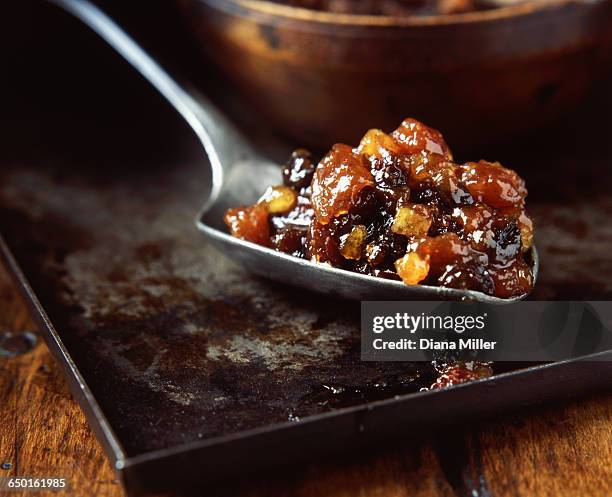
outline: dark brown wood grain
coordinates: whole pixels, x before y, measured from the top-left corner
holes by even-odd
[[[243,483],[239,488],[217,489],[215,493],[260,497],[293,495],[307,497],[381,496],[390,497],[419,496],[452,497],[523,496],[576,496],[607,497],[612,494],[612,395],[607,393],[585,399],[572,401],[506,417],[502,420],[440,434],[437,439],[403,443],[389,449],[370,454],[361,454],[346,460],[322,463],[261,480]],[[11,467],[0,471],[0,475],[67,477],[71,489],[65,495],[120,497],[123,492],[99,444],[90,430],[79,407],[72,398],[58,367],[43,342],[39,343],[33,350],[16,358],[0,358],[0,464],[9,463]],[[14,330],[35,329],[26,308],[5,272],[0,270],[0,328]],[[45,491],[37,493],[10,492],[7,497],[45,495]]]

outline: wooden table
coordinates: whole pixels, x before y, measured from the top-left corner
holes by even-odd
[[[521,495],[609,497],[612,493],[612,395],[607,393],[523,412],[430,439],[399,443],[380,452],[308,466],[222,492],[227,495],[324,497],[329,496],[426,496],[484,497]],[[6,74],[19,74],[3,112],[7,124],[1,127],[3,162],[38,163],[51,157],[67,164],[74,160],[74,147],[88,151],[103,143],[106,150],[109,141],[104,134],[96,142],[91,121],[84,126],[67,124],[82,123],[85,116],[99,125],[101,108],[120,109],[114,114],[109,110],[107,131],[124,122],[126,112],[120,105],[133,104],[133,91],[117,101],[133,78],[103,69],[107,48],[96,57],[67,59],[64,63],[55,54],[71,54],[79,46],[84,54],[94,53],[81,32],[67,32],[77,28],[72,20],[43,16],[30,32],[38,34],[27,40],[26,31],[8,15],[0,18],[22,46],[13,51],[13,67],[2,65]],[[0,476],[14,475],[67,477],[73,496],[121,496],[124,493],[78,405],[72,399],[59,368],[42,342],[27,354],[9,359],[0,356]],[[35,327],[5,272],[0,267],[0,330],[29,330]],[[127,151],[139,150],[131,127],[125,127],[126,143],[120,142]],[[164,122],[156,113],[159,106],[149,109],[153,117],[143,117],[143,122]],[[605,154],[605,140],[595,141],[594,154]],[[96,71],[82,70],[87,59],[95,59]],[[11,492],[6,497],[41,495],[45,493]],[[609,196],[608,183],[599,181],[599,189]],[[554,297],[574,298],[572,291]],[[16,9],[28,2],[11,2]],[[75,101],[74,110],[66,109],[69,102]],[[45,85],[40,85],[40,74],[45,74]],[[129,108],[144,112],[145,105]],[[110,156],[101,153],[100,164]],[[173,37],[164,35],[164,44]],[[137,81],[138,92],[145,88]]]
[[[343,461],[332,461],[303,468],[290,474],[242,485],[240,489],[220,490],[223,494],[261,496],[416,496],[488,497],[493,496],[574,496],[607,497],[612,495],[612,394],[606,393],[525,412],[457,431],[453,435],[416,442]],[[72,491],[53,495],[66,495],[116,497],[124,494],[98,442],[88,427],[78,404],[72,399],[65,380],[44,343],[40,342],[32,351],[14,358],[0,358],[0,468],[0,475],[59,476],[68,479]],[[0,272],[0,329],[29,330],[35,328],[26,308],[3,268]],[[43,495],[47,493],[11,492],[6,497]]]

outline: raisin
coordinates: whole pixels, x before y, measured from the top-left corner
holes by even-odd
[[[408,179],[406,171],[399,165],[397,160],[392,160],[386,159],[376,164],[376,166],[372,172],[376,183],[379,187],[387,189],[405,188],[408,183]]]
[[[308,248],[307,257],[313,259],[317,262],[328,263],[335,265],[339,265],[344,261],[339,248],[339,240],[335,235],[334,231],[331,226],[320,224],[314,220],[310,227],[307,243]]]
[[[365,186],[356,194],[350,212],[357,220],[369,220],[375,217],[380,208],[380,198],[376,189],[372,186]]]
[[[294,256],[303,258],[305,254],[306,232],[305,230],[293,229],[282,229],[275,234],[271,239],[273,248],[279,251],[290,254]]]
[[[498,228],[495,232],[493,239],[495,243],[496,259],[501,261],[516,257],[521,248],[521,233],[518,223],[515,219],[511,219]]]
[[[443,273],[437,279],[439,285],[451,288],[460,289],[468,289],[475,290],[492,295],[495,291],[495,284],[490,274],[486,269],[474,262],[464,264],[456,264],[448,265]]]
[[[472,196],[468,191],[467,187],[460,182],[452,184],[450,191],[451,197],[455,205],[471,205],[475,202]]]
[[[284,185],[299,190],[310,186],[316,167],[310,152],[304,149],[296,149],[291,155],[284,167],[282,172]]]
[[[514,207],[516,208],[512,208],[500,209],[498,212],[508,218],[513,218],[517,220],[520,231],[521,239],[521,252],[526,252],[533,244],[534,230],[534,226],[533,222],[523,209]]]
[[[442,198],[441,193],[437,190],[431,187],[427,186],[421,186],[420,188],[416,188],[411,191],[411,200],[416,203],[429,204],[438,204],[442,202]]]
[[[363,260],[356,261],[353,268],[354,271],[361,274],[371,275],[372,274],[370,265],[367,261],[362,259]]]
[[[432,220],[429,230],[428,236],[433,237],[447,233],[458,233],[461,229],[459,222],[450,215],[444,212],[438,207],[430,208]]]

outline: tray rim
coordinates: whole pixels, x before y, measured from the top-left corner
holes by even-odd
[[[70,388],[96,435],[103,445],[105,451],[115,466],[115,469],[121,469],[116,466],[118,462],[126,459],[125,451],[117,436],[72,357],[24,274],[1,232],[0,233],[0,259],[16,284],[40,331],[55,360],[59,363]]]
[[[549,370],[558,370],[580,362],[605,361],[612,361],[612,350],[571,359],[523,368],[443,389],[417,392],[342,408],[301,418],[298,422],[290,421],[268,424],[253,428],[216,436],[203,440],[188,442],[170,447],[145,452],[135,455],[127,455],[119,438],[81,373],[77,365],[35,293],[1,233],[0,234],[0,258],[17,285],[42,333],[43,337],[55,359],[60,363],[64,375],[90,426],[101,443],[115,470],[124,485],[127,470],[133,470],[142,465],[193,452],[222,446],[232,442],[249,440],[260,436],[315,424],[328,420],[338,420],[344,417],[350,417],[365,411],[369,412],[386,407],[401,407],[403,403],[409,405],[423,399],[442,399],[450,394],[456,396],[458,391],[468,392],[477,387],[492,386],[497,383],[510,381]]]

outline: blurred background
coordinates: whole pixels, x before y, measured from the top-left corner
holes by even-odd
[[[606,95],[612,63],[612,1],[606,0],[591,2],[544,1],[450,16],[344,16],[318,10],[291,9],[273,2],[250,2],[261,7],[244,7],[240,0],[137,0],[129,2],[98,1],[177,78],[213,96],[214,100],[250,128],[268,128],[275,137],[282,137],[290,148],[305,145],[322,152],[335,142],[355,143],[369,127],[391,130],[405,117],[413,116],[441,130],[454,150],[465,155],[490,150],[498,156],[518,140],[529,146],[536,136],[540,146],[546,132],[575,112]],[[0,118],[4,124],[4,140],[25,140],[18,154],[43,146],[65,150],[69,112],[83,113],[82,118],[111,123],[118,130],[126,120],[123,97],[137,105],[129,91],[114,91],[124,85],[139,85],[127,67],[94,36],[83,35],[88,30],[47,2],[29,0],[9,3],[0,19],[2,42],[0,53],[3,68]],[[93,145],[91,133],[78,137],[82,146]],[[134,140],[138,138],[126,132],[111,138]],[[351,5],[358,11],[364,0],[355,0]],[[129,109],[131,114],[143,113],[143,107]],[[116,70],[100,70],[108,61]],[[145,112],[157,112],[152,105]]]

